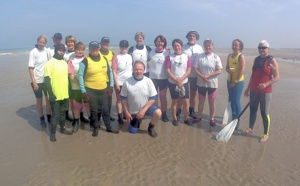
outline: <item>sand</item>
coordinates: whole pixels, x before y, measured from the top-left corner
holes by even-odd
[[[300,111],[299,106],[300,94],[299,63],[287,62],[283,59],[293,59],[296,53],[277,49],[269,52],[277,57],[280,69],[280,81],[274,85],[274,89],[270,113],[271,117],[270,140],[265,144],[260,144],[259,139],[263,132],[262,122],[259,114],[255,127],[255,133],[251,136],[242,136],[239,132],[235,132],[228,143],[215,141],[215,135],[223,128],[222,121],[223,112],[227,104],[226,75],[225,69],[219,77],[219,90],[216,102],[216,117],[217,125],[214,129],[208,126],[208,104],[205,105],[204,117],[201,123],[190,126],[184,125],[182,119],[179,126],[175,127],[170,123],[159,122],[156,127],[158,137],[154,139],[147,135],[146,130],[149,119],[144,120],[139,134],[130,134],[127,130],[127,124],[121,127],[118,135],[105,132],[103,124],[98,137],[92,137],[89,125],[83,125],[78,132],[69,137],[57,132],[57,142],[53,143],[49,141],[49,132],[41,129],[35,106],[35,98],[30,85],[30,80],[27,66],[28,56],[0,56],[1,73],[0,86],[1,99],[0,152],[0,175],[1,185],[23,185],[27,186],[40,185],[152,185],[272,185],[297,185],[300,180],[300,163],[299,156],[300,130],[298,115]],[[246,70],[245,75],[247,85],[253,61],[258,52],[254,49],[247,49],[244,51],[246,58]],[[241,117],[240,128],[244,129],[248,126],[249,110]],[[225,67],[226,56],[231,49],[220,49],[215,52],[220,55]],[[248,102],[248,98],[242,97],[243,107]],[[113,105],[113,116],[116,117],[115,110],[115,105]],[[170,108],[167,115],[171,118]],[[113,127],[118,127],[115,121]]]

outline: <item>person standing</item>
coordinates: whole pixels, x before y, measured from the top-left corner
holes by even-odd
[[[101,110],[104,122],[106,126],[106,132],[119,133],[119,131],[112,128],[110,118],[108,102],[108,90],[111,94],[113,89],[114,83],[111,68],[107,60],[99,53],[100,45],[97,41],[92,41],[89,45],[89,57],[85,58],[79,65],[79,82],[81,91],[83,95],[83,99],[89,103],[91,112],[90,124],[94,127],[92,135],[94,137],[98,136],[98,132],[100,127],[98,118],[98,114],[99,110]],[[109,80],[109,86],[106,85]]]
[[[120,49],[120,53],[114,57],[112,64],[112,71],[113,71],[115,87],[116,97],[117,102],[116,105],[118,116],[118,123],[122,125],[123,124],[124,124],[122,113],[122,103],[120,95],[121,90],[123,85],[126,80],[132,76],[132,56],[128,54],[127,53],[127,49],[128,51],[129,44],[127,40],[121,40],[119,44]]]
[[[53,44],[53,50],[52,48],[48,48],[48,50],[50,54],[50,55],[52,58],[55,52],[55,46],[62,43],[62,34],[60,33],[55,33],[53,37],[52,36]]]
[[[192,63],[193,62],[196,54],[204,53],[202,48],[199,44],[195,43],[200,39],[200,37],[197,31],[189,31],[186,35],[186,37],[188,41],[183,47],[183,53],[189,56]],[[190,104],[189,109],[189,116],[194,119],[198,117],[197,116],[195,112],[195,100],[197,92],[197,75],[194,69],[192,67],[191,72],[188,78],[189,80],[190,93],[190,97],[189,104]],[[178,114],[181,112],[179,109]],[[177,108],[181,108],[181,104],[180,106]]]
[[[170,50],[166,49],[167,43],[167,41],[165,37],[161,35],[160,35],[155,38],[154,43],[156,47],[156,49],[151,51],[149,55],[150,59],[149,64],[149,76],[152,80],[156,89],[159,93],[159,96],[161,104],[162,115],[162,119],[164,122],[168,122],[169,120],[166,113],[167,111],[167,97],[168,79],[168,75],[166,71],[166,57],[170,55]],[[155,103],[158,107],[158,103],[157,99]]]
[[[244,79],[245,63],[245,59],[241,52],[242,52],[243,48],[243,43],[240,39],[236,39],[232,41],[232,48],[233,52],[232,53],[228,55],[227,59],[226,70],[228,74],[227,83],[227,88],[229,96],[229,100],[231,103],[232,116],[232,120],[236,119],[241,112],[241,101],[240,101],[244,85]],[[239,127],[239,121],[236,127],[236,131]]]
[[[145,76],[144,77],[145,66],[142,61],[135,61],[133,68],[133,76],[126,80],[123,85],[121,92],[121,97],[125,115],[128,123],[129,123],[133,120],[138,120],[140,123],[146,114],[151,116],[151,120],[149,124],[147,129],[148,133],[151,137],[157,137],[157,133],[155,132],[154,127],[160,119],[161,115],[161,111],[158,107],[153,104],[157,98],[157,92],[151,79]]]
[[[278,64],[276,60],[273,56],[269,55],[269,44],[267,40],[262,40],[258,45],[258,51],[260,55],[254,59],[254,63],[252,69],[252,74],[248,85],[244,93],[244,95],[248,97],[250,93],[250,110],[249,127],[241,133],[245,135],[248,134],[252,134],[254,131],[254,126],[256,119],[259,104],[260,106],[261,115],[263,123],[264,132],[260,140],[261,143],[264,143],[268,141],[269,137],[270,121],[270,117],[269,113],[272,94],[272,84],[276,83],[279,79],[279,69]]]
[[[172,46],[174,50],[174,54],[171,54],[167,57],[166,62],[166,70],[169,77],[168,80],[169,84],[169,88],[172,100],[171,107],[172,115],[173,119],[172,123],[174,126],[178,126],[178,119],[176,115],[178,101],[179,97],[180,97],[183,102],[183,107],[184,123],[188,125],[192,125],[188,119],[189,98],[189,94],[188,77],[191,71],[191,63],[190,59],[187,55],[182,53],[182,49],[183,43],[180,39],[174,39],[172,42]]]
[[[109,51],[109,45],[110,41],[108,37],[104,37],[101,39],[100,46],[100,54],[101,54],[107,59],[110,66],[111,68],[112,64],[112,61],[115,55],[110,49]],[[114,119],[111,115],[112,98],[112,93],[108,92],[108,104],[109,108],[110,118],[111,121],[115,121],[115,117]],[[98,114],[98,118],[100,121],[101,115],[101,110]],[[109,81],[108,83],[107,81],[108,85],[106,86],[109,86]]]
[[[214,46],[214,42],[210,39],[206,39],[203,45],[206,53],[197,54],[194,59],[193,66],[197,74],[197,82],[199,98],[198,111],[198,118],[194,119],[193,124],[201,121],[206,95],[207,92],[208,98],[210,117],[210,126],[215,127],[216,123],[214,119],[215,109],[215,102],[217,94],[218,82],[218,75],[221,74],[222,68],[222,64],[220,58],[217,54],[213,53]]]
[[[63,44],[59,44],[55,46],[55,53],[53,57],[45,64],[45,84],[49,101],[51,106],[52,112],[52,117],[50,133],[50,141],[52,142],[56,141],[56,128],[57,124],[60,124],[60,131],[64,134],[71,135],[72,133],[66,130],[65,125],[65,113],[67,102],[69,97],[68,90],[68,66],[66,62],[63,58],[66,49]]]
[[[69,60],[68,63],[68,67],[69,76],[71,87],[70,94],[70,98],[73,108],[74,119],[72,125],[72,132],[74,133],[78,131],[79,125],[79,119],[83,122],[87,123],[90,120],[85,119],[83,115],[83,107],[84,109],[84,106],[89,117],[90,116],[90,112],[88,103],[84,101],[83,101],[78,79],[79,64],[83,61],[84,57],[85,46],[82,42],[78,42],[75,46],[75,58]]]
[[[135,37],[136,45],[129,48],[128,53],[128,54],[132,55],[133,61],[133,63],[138,60],[143,62],[145,66],[145,76],[149,77],[148,63],[150,59],[149,58],[149,54],[151,50],[151,48],[150,47],[143,44],[145,37],[144,33],[142,32],[137,32],[135,35]]]
[[[49,54],[46,49],[45,46],[47,43],[47,39],[45,35],[40,35],[37,39],[37,43],[34,49],[31,50],[29,54],[29,61],[28,65],[29,69],[29,74],[32,82],[31,85],[35,95],[36,99],[36,105],[38,114],[40,118],[40,123],[42,128],[46,128],[47,127],[44,116],[43,109],[43,92],[45,96],[44,74],[44,68],[45,64],[50,58]],[[48,99],[45,95],[47,119],[48,123],[50,124],[51,116],[51,108]]]

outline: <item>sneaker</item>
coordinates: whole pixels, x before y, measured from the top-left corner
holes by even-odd
[[[245,129],[242,133],[244,135],[246,135],[254,133],[254,130],[250,128]]]
[[[201,121],[201,118],[195,118],[193,121],[193,123],[197,123]]]
[[[192,125],[192,124],[189,119],[185,120],[184,123],[188,125]]]
[[[119,131],[112,128],[107,128],[106,131],[112,133],[118,134],[119,132]]]
[[[210,121],[210,126],[215,127],[216,125],[216,123],[214,119],[213,119],[211,120]]]
[[[178,121],[177,120],[173,120],[172,123],[174,126],[178,126]]]
[[[63,134],[68,135],[72,135],[73,133],[69,131],[68,131],[63,127],[64,128],[60,128],[60,132]]]
[[[264,143],[268,141],[269,137],[269,136],[264,134],[261,138],[260,141],[260,143]]]

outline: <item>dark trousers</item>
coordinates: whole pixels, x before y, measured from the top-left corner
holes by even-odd
[[[65,100],[60,100],[53,102],[55,103],[50,103],[52,112],[51,123],[51,131],[50,129],[51,134],[55,134],[56,132],[56,128],[57,124],[60,124],[60,127],[63,128],[65,127],[65,113],[67,109],[67,103],[68,99],[63,99]]]
[[[86,88],[87,93],[91,96],[89,102],[91,114],[91,122],[90,122],[95,128],[99,128],[98,115],[98,111],[101,110],[101,115],[102,113],[103,120],[107,128],[107,129],[111,129],[110,116],[109,111],[108,100],[107,89],[99,90],[92,89],[88,88]]]

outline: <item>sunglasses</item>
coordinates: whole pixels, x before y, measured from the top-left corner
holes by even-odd
[[[264,50],[268,48],[269,47],[258,47],[259,50],[263,49]]]

